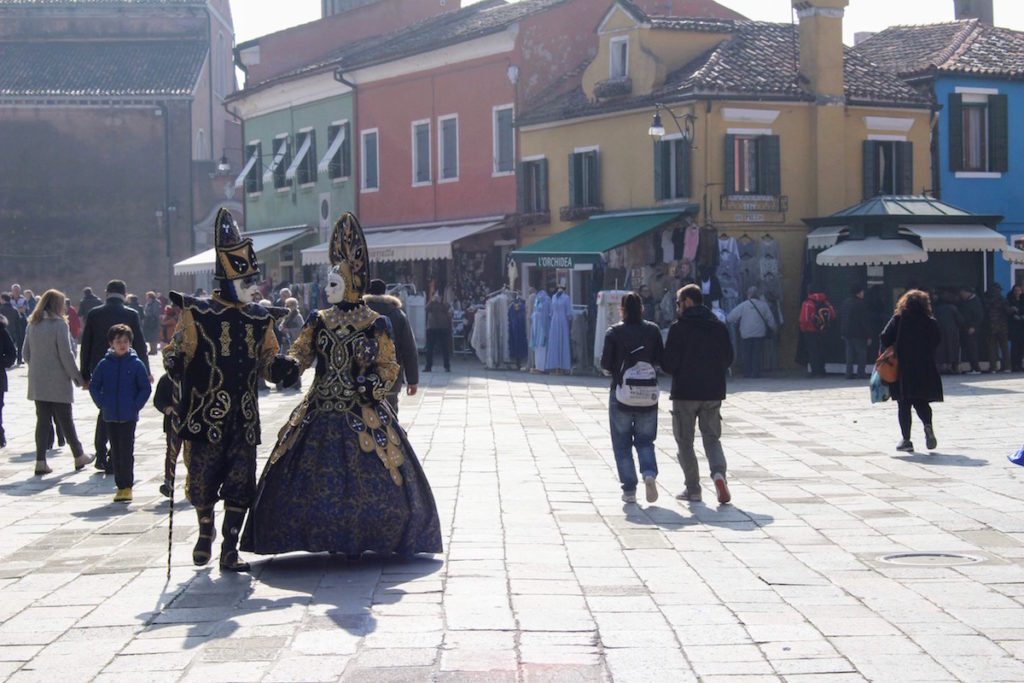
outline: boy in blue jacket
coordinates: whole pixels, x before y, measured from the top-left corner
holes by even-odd
[[[144,407],[151,392],[151,387],[146,366],[131,347],[133,336],[131,328],[124,324],[115,324],[109,330],[107,336],[110,349],[93,370],[89,386],[90,393],[94,402],[100,410],[110,441],[110,458],[113,464],[117,492],[113,498],[114,502],[131,502],[134,477],[134,440],[139,411]]]

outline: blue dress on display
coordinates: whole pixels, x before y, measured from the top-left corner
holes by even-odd
[[[529,345],[531,349],[541,348],[546,347],[551,314],[551,299],[545,290],[541,290],[536,294],[531,320],[531,336],[529,341]]]
[[[551,298],[551,321],[548,336],[546,366],[548,370],[570,370],[572,366],[570,343],[570,326],[572,315],[572,306],[570,297],[561,289]]]
[[[509,305],[508,318],[509,337],[508,341],[509,349],[509,357],[517,362],[527,357],[528,353],[528,347],[526,331],[526,302],[517,296]]]

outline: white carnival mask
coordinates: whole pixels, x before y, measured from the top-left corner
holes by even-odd
[[[346,290],[346,285],[344,280],[341,275],[335,272],[330,272],[328,276],[326,287],[326,299],[329,303],[334,304],[342,302],[344,298]]]
[[[259,300],[259,289],[257,283],[246,285],[243,280],[238,280],[233,282],[237,301],[242,304],[247,304]]]

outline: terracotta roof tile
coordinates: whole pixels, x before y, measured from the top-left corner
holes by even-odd
[[[166,97],[187,96],[192,94],[208,50],[204,43],[192,41],[99,41],[0,42],[0,97]]]
[[[587,100],[578,81],[570,92],[558,94],[545,101],[540,100],[519,118],[525,124],[644,107],[653,103],[712,97],[727,99],[813,101],[813,96],[799,77],[798,31],[793,25],[762,22],[736,21],[733,33],[715,47],[668,76],[664,85],[650,95],[619,98],[593,102]],[[879,68],[850,48],[844,48],[844,76],[847,103],[886,106],[927,106],[931,100],[889,72]],[[688,20],[699,23],[708,20]]]
[[[1024,33],[972,20],[929,25],[892,27],[873,35],[856,46],[856,51],[879,66],[905,77],[921,76],[932,73],[969,74],[1010,77],[1024,76]]]

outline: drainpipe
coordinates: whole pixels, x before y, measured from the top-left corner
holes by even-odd
[[[162,102],[157,105],[163,119],[164,135],[164,192],[163,211],[166,255],[168,260],[167,283],[167,289],[169,292],[172,286],[173,271],[171,243],[170,216],[169,206],[170,202],[170,163],[169,114],[166,102]]]
[[[353,151],[353,174],[358,180],[353,188],[353,212],[356,216],[360,216],[360,201],[362,176],[361,175],[361,157],[362,153],[361,146],[356,145],[356,139],[359,135],[357,122],[358,116],[357,85],[346,79],[340,68],[334,72],[334,79],[338,82],[351,88],[352,96],[352,117],[351,126],[352,136],[351,147]],[[379,175],[379,159],[380,141],[378,136],[378,183],[380,182]]]
[[[213,71],[214,51],[215,47],[212,42],[212,26],[213,18],[208,5],[204,5],[203,10],[206,14],[207,44],[209,46],[208,61],[208,91],[209,113],[209,125],[210,159],[214,159],[215,139],[213,117],[214,119],[213,92]]]

